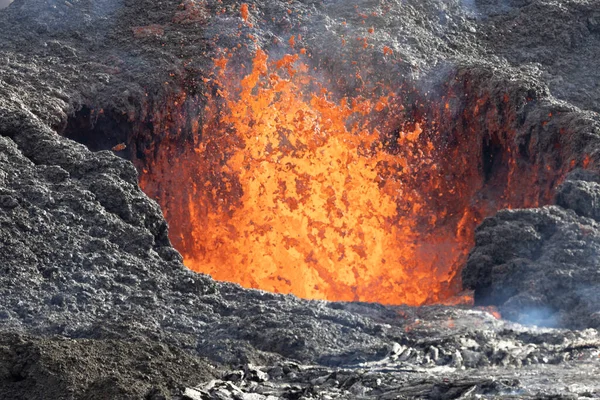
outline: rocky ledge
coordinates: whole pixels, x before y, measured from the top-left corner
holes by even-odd
[[[169,242],[166,223],[157,204],[139,189],[134,165],[109,151],[94,151],[60,135],[81,108],[110,106],[110,113],[134,119],[169,95],[181,77],[201,76],[219,47],[238,35],[240,4],[230,1],[73,0],[15,0],[0,16],[0,399],[97,399],[114,398],[177,399],[484,398],[571,398],[600,396],[598,380],[600,347],[597,251],[599,242],[598,118],[595,58],[600,42],[600,8],[596,2],[583,0],[440,1],[386,1],[392,12],[381,18],[379,40],[394,42],[396,53],[406,61],[396,73],[426,82],[447,68],[506,84],[530,100],[517,115],[524,120],[559,110],[560,118],[534,136],[519,136],[522,151],[531,148],[552,151],[555,136],[563,125],[572,133],[562,150],[587,169],[573,171],[556,189],[555,204],[542,208],[502,211],[481,223],[463,277],[465,287],[474,289],[476,306],[387,307],[375,304],[322,302],[246,289],[188,271]],[[263,45],[277,38],[277,32],[302,32],[315,57],[327,58],[331,33],[343,25],[360,25],[363,18],[384,3],[372,1],[251,2],[262,18],[253,29],[254,39]],[[504,319],[497,319],[491,306],[498,307]]]

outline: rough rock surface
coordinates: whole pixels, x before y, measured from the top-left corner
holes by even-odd
[[[386,307],[377,305],[325,303],[248,290],[187,271],[168,241],[166,224],[157,205],[139,190],[134,166],[108,151],[94,152],[59,135],[82,107],[108,110],[116,124],[142,118],[180,85],[200,85],[218,48],[241,42],[252,45],[249,33],[263,46],[299,33],[315,59],[336,74],[350,75],[338,61],[358,46],[338,46],[339,35],[378,27],[372,43],[390,45],[401,62],[393,68],[373,68],[382,59],[379,47],[368,51],[357,61],[366,74],[413,79],[426,91],[452,74],[493,87],[510,87],[521,126],[532,132],[535,117],[540,121],[535,135],[520,135],[524,149],[551,150],[562,127],[569,133],[559,164],[588,157],[590,170],[598,166],[598,101],[600,95],[593,58],[600,43],[597,2],[582,0],[443,1],[439,0],[250,2],[252,28],[239,17],[239,4],[231,1],[115,0],[17,0],[0,13],[0,384],[0,399],[82,398],[219,398],[263,399],[273,396],[287,398],[459,398],[463,396],[553,398],[597,397],[600,341],[597,330],[575,331],[526,327],[493,317],[487,310],[453,307]],[[591,172],[576,172],[558,189],[556,205],[540,209],[503,211],[482,224],[464,276],[465,285],[474,289],[478,303],[498,305],[504,316],[522,322],[576,328],[599,327],[598,271],[595,259],[599,239],[598,183]],[[541,128],[541,120],[552,111],[559,115]],[[117,135],[102,145],[109,149],[123,139]],[[343,83],[351,91],[356,81]]]
[[[0,378],[1,386],[0,397],[7,399],[43,399],[80,398],[93,399],[152,398],[153,394],[165,393],[169,395],[179,393],[179,384],[193,385],[213,377],[213,368],[202,361],[182,351],[143,337],[133,336],[126,340],[112,339],[101,340],[54,338],[41,338],[16,334],[5,334],[0,340]]]
[[[556,199],[557,206],[526,210],[504,210],[484,222],[476,231],[476,246],[470,255],[467,266],[463,271],[464,285],[475,289],[476,303],[500,305],[500,310],[505,317],[520,322],[548,326],[570,326],[576,328],[594,327],[600,328],[600,299],[598,295],[600,287],[600,271],[598,261],[600,246],[599,226],[600,188],[597,175],[575,170],[557,190]]]

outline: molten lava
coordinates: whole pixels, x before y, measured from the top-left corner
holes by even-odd
[[[456,197],[460,190],[437,161],[444,158],[438,154],[434,132],[424,132],[419,123],[393,120],[403,126],[392,135],[379,130],[391,116],[401,115],[401,101],[391,91],[367,98],[338,99],[308,74],[308,69],[295,54],[271,62],[263,51],[259,50],[248,73],[240,82],[228,70],[226,56],[215,61],[217,86],[204,111],[204,123],[193,147],[177,158],[178,171],[164,178],[173,161],[168,153],[159,154],[140,182],[147,192],[154,193],[171,225],[171,239],[190,269],[212,275],[215,279],[237,282],[247,287],[294,294],[304,298],[418,305],[443,301],[461,290],[457,275],[472,241],[472,231],[478,220],[470,208],[468,198],[457,205],[440,207],[438,200]],[[160,182],[160,189],[152,188],[153,182]]]

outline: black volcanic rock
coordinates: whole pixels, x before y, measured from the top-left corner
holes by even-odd
[[[367,79],[410,81],[426,98],[450,87],[460,93],[462,109],[444,122],[466,134],[471,126],[459,118],[487,98],[474,122],[477,132],[503,132],[507,121],[525,166],[536,165],[558,170],[589,157],[590,169],[597,169],[599,124],[596,112],[600,91],[594,84],[595,51],[600,42],[595,20],[599,5],[585,0],[477,1],[410,0],[406,1],[251,1],[253,27],[243,25],[236,1],[114,0],[17,0],[0,14],[0,338],[0,399],[91,398],[182,398],[187,393],[269,396],[267,392],[291,398],[392,398],[407,397],[454,398],[478,395],[490,397],[597,396],[600,342],[597,330],[536,329],[494,318],[487,310],[468,307],[389,307],[373,304],[327,303],[239,288],[187,270],[167,239],[167,227],[158,205],[139,190],[134,165],[108,151],[95,151],[60,135],[81,139],[91,130],[90,109],[103,109],[108,116],[89,148],[107,150],[129,137],[136,122],[146,127],[169,95],[183,88],[199,92],[218,48],[241,44],[250,46],[241,57],[249,56],[257,43],[275,52],[271,44],[298,33],[325,75],[350,77],[339,88],[351,94],[357,87],[352,68],[341,61],[361,51],[356,61]],[[482,223],[462,281],[474,290],[477,302],[498,306],[505,317],[518,321],[572,328],[599,327],[597,250],[600,243],[597,180],[591,172],[576,172],[559,189],[556,206],[527,210],[505,210]],[[370,24],[377,27],[372,49],[364,50],[360,44],[339,46],[341,35],[365,35]],[[197,18],[185,19],[180,14],[189,3],[204,7]],[[380,46],[391,45],[398,63],[385,65]],[[536,182],[552,189],[556,181]],[[134,29],[157,25],[154,31]]]
[[[210,367],[203,362],[179,350],[142,337],[133,337],[126,341],[114,339],[102,340],[72,340],[64,338],[45,339],[8,333],[0,338],[0,399],[51,399],[68,398],[70,392],[71,398],[102,399],[148,398],[155,399],[165,398],[181,391],[179,384],[186,382],[189,386],[214,377]]]
[[[600,221],[600,176],[588,171],[577,170],[570,174],[565,181],[558,189],[556,195],[556,204],[564,208],[574,210],[578,215]]]
[[[475,290],[475,303],[483,305],[498,305],[504,317],[523,323],[550,326],[568,326],[576,328],[600,327],[600,298],[597,294],[600,288],[600,237],[597,219],[600,215],[598,200],[600,193],[597,174],[580,170],[573,172],[557,190],[556,201],[560,207],[554,206],[528,210],[504,210],[483,222],[476,232],[476,244],[463,271],[464,286]]]

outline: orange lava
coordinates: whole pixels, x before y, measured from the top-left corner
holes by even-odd
[[[240,10],[241,18],[246,22],[248,21],[249,15],[249,8],[248,4],[244,3],[242,5],[241,3]]]
[[[127,148],[127,145],[124,143],[120,143],[116,145],[110,150],[115,151],[121,151]]]
[[[487,312],[495,318],[498,319],[502,319],[501,314],[495,306],[486,306],[484,307],[479,307],[481,310]]]
[[[154,193],[171,225],[171,238],[191,269],[212,275],[215,279],[236,282],[244,286],[282,293],[292,293],[304,298],[417,305],[450,299],[460,291],[458,272],[472,243],[472,231],[478,220],[466,202],[450,213],[432,206],[442,189],[451,198],[461,189],[448,182],[448,172],[435,163],[438,157],[432,133],[424,132],[419,123],[406,121],[392,146],[399,149],[394,155],[384,144],[381,133],[373,122],[385,117],[399,100],[390,92],[371,98],[339,99],[312,79],[297,55],[288,55],[271,62],[265,52],[258,50],[251,71],[240,82],[227,76],[227,59],[216,59],[218,88],[204,111],[204,122],[193,148],[179,158],[176,172],[166,179],[160,177],[172,162],[167,154],[159,155],[140,182],[146,191]],[[449,302],[464,303],[471,299],[460,297]],[[150,187],[157,181],[162,185],[160,189]]]

